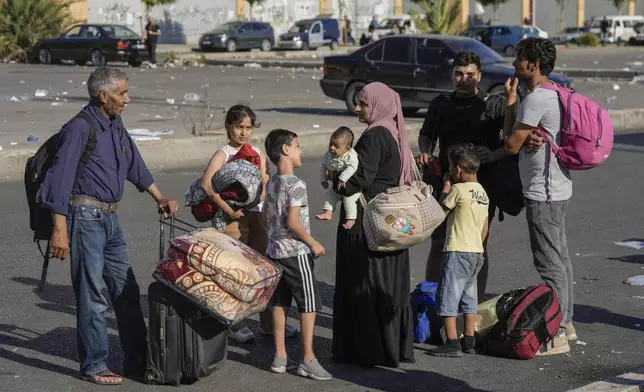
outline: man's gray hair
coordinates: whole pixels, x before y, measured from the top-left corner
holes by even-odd
[[[90,98],[98,98],[101,90],[108,88],[114,85],[119,81],[128,80],[127,74],[119,69],[106,67],[99,67],[90,74],[87,84],[88,91]]]

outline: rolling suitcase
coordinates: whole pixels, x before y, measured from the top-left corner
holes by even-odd
[[[227,356],[228,332],[227,326],[201,310],[194,304],[178,293],[159,282],[155,282],[150,285],[148,290],[149,312],[149,320],[147,354],[147,364],[145,374],[145,381],[149,384],[170,384],[178,387],[181,383],[192,383],[208,376],[220,367]]]

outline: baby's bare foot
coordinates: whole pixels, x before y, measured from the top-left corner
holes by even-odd
[[[354,220],[347,220],[343,226],[344,228],[348,230],[352,228],[354,225],[356,221]]]
[[[322,214],[316,215],[316,219],[319,220],[332,220],[333,216],[333,212],[329,210],[324,210],[324,211]]]

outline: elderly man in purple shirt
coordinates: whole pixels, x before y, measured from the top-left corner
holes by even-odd
[[[125,180],[131,181],[141,192],[148,191],[160,210],[170,216],[177,211],[178,203],[164,197],[156,185],[135,144],[125,128],[120,115],[129,102],[127,74],[119,70],[100,66],[91,74],[87,83],[90,101],[82,110],[91,119],[96,135],[96,147],[77,178],[76,168],[88,142],[90,125],[82,118],[76,117],[62,127],[57,151],[52,167],[46,174],[39,196],[40,201],[53,212],[54,227],[50,251],[55,258],[63,259],[70,253],[72,282],[77,305],[77,342],[83,378],[94,383],[109,385],[122,383],[122,378],[109,370],[105,362],[108,355],[108,332],[104,314],[108,307],[108,301],[102,293],[102,282],[106,284],[116,315],[124,358],[124,375],[141,375],[145,367],[146,329],[140,303],[140,291],[132,269],[123,232],[116,211],[124,192]]]

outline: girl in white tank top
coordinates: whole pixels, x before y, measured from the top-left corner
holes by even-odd
[[[217,207],[222,209],[234,220],[226,226],[224,233],[246,244],[261,254],[265,254],[267,246],[268,238],[266,227],[266,216],[263,210],[265,190],[265,186],[269,179],[266,156],[257,147],[251,146],[260,156],[261,160],[260,171],[264,188],[261,201],[257,206],[247,210],[235,211],[216,194],[212,187],[212,179],[219,169],[233,158],[237,153],[251,138],[254,128],[259,127],[255,114],[248,106],[236,105],[229,109],[226,115],[225,124],[229,142],[216,152],[211,159],[202,178],[202,188]],[[230,337],[237,342],[247,342],[255,338],[253,333],[248,327],[242,326],[230,332]],[[260,331],[272,332],[272,310],[269,308],[260,314]],[[287,331],[287,335],[294,335],[293,331]]]

